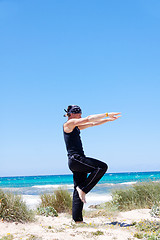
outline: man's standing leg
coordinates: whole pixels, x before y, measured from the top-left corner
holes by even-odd
[[[79,196],[78,192],[76,188],[79,184],[85,181],[87,177],[87,173],[77,172],[73,172],[74,188],[73,196],[72,211],[72,215],[73,219],[75,222],[79,222],[83,221],[83,219],[82,212],[84,203],[81,200]]]

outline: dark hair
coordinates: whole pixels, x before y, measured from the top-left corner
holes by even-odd
[[[68,116],[68,117],[72,114],[69,113],[70,109],[71,111],[72,105],[70,105],[67,107],[67,111],[66,109],[63,110],[67,113],[63,116],[66,117]]]
[[[70,113],[69,113],[72,108],[72,105],[69,105],[67,109],[67,115],[68,117],[72,114]]]

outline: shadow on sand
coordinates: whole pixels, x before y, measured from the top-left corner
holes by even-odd
[[[134,225],[135,224],[130,224],[122,222],[114,221],[116,222],[106,223],[106,225],[112,225],[117,226],[115,225],[122,227],[130,227]]]

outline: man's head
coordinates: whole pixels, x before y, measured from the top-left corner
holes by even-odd
[[[76,105],[69,105],[67,109],[68,110],[65,110],[67,114],[65,116],[71,117],[74,118],[81,118],[82,111],[80,107]]]

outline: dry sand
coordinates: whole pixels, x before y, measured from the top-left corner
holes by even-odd
[[[27,223],[23,224],[19,223],[10,223],[0,220],[0,237],[13,235],[13,239],[18,240],[22,239],[25,240],[83,240],[87,239],[108,240],[128,240],[137,239],[133,237],[136,230],[135,230],[134,226],[130,226],[134,221],[138,222],[145,219],[154,220],[160,221],[160,219],[151,217],[148,209],[142,209],[140,210],[134,210],[126,212],[121,212],[116,215],[109,218],[104,216],[94,217],[84,217],[84,221],[88,224],[75,224],[72,220],[70,215],[65,214],[61,214],[57,217],[36,216],[36,221],[32,223]],[[103,235],[96,235],[97,231],[102,231],[98,233]]]

